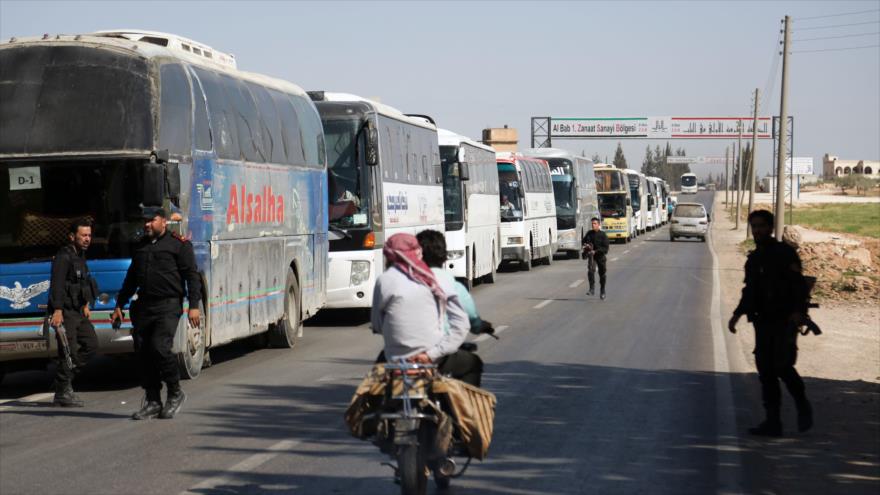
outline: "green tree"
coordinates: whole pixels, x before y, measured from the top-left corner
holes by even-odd
[[[835,186],[840,188],[842,193],[846,194],[847,189],[853,189],[856,185],[856,180],[855,176],[851,175],[847,175],[839,176],[834,178],[834,182]]]
[[[601,163],[602,161],[602,160],[598,153],[593,153],[591,160],[595,163]]]
[[[618,144],[613,161],[614,166],[618,168],[624,169],[628,168],[627,164],[622,147],[619,141]]]
[[[654,156],[650,146],[646,146],[646,153],[641,169],[641,173],[647,176],[652,176],[655,172],[655,165]]]

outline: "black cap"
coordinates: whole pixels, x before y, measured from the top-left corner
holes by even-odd
[[[142,218],[146,220],[150,220],[158,216],[163,218],[167,218],[167,214],[164,208],[160,207],[142,207]]]

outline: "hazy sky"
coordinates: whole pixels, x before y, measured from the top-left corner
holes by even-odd
[[[794,42],[792,51],[880,45],[880,0],[857,2],[834,1],[770,2],[525,2],[248,2],[226,1],[174,2],[73,1],[53,2],[0,0],[0,37],[89,32],[102,29],[135,28],[175,33],[235,54],[240,68],[287,79],[307,89],[328,89],[375,97],[406,112],[431,114],[440,126],[479,139],[482,127],[509,125],[519,130],[521,148],[529,145],[530,116],[582,117],[625,116],[750,116],[751,91],[772,87],[760,114],[775,115],[779,112],[779,72],[768,87],[783,15],[795,17],[793,39],[836,37],[832,39]],[[855,50],[794,53],[791,58],[789,112],[795,116],[795,155],[814,156],[819,173],[824,152],[852,159],[880,159],[880,47]],[[555,146],[612,157],[617,141],[556,141]],[[727,141],[673,141],[673,146],[685,146],[689,155],[723,154]],[[630,140],[623,143],[629,166],[640,166],[648,140]],[[759,174],[770,168],[772,142],[759,141]],[[869,10],[857,15],[805,18]],[[709,165],[695,171],[708,174]]]

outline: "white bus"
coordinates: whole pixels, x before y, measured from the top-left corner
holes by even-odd
[[[680,183],[681,193],[684,194],[696,194],[698,190],[697,178],[695,174],[691,173],[686,173],[681,175]]]
[[[646,198],[645,223],[646,230],[650,231],[657,227],[655,220],[656,200],[657,196],[655,186],[651,178],[646,176],[645,178],[646,194]]]
[[[668,183],[664,180],[660,179],[660,190],[662,198],[662,203],[660,206],[660,212],[661,224],[666,225],[669,221],[670,213],[669,209],[670,197],[670,193]]]
[[[499,186],[495,150],[490,147],[444,129],[439,129],[438,133],[443,184],[446,238],[448,257],[446,267],[457,278],[463,281],[468,288],[472,288],[474,281],[481,278],[488,283],[494,283],[496,270],[501,258],[499,238],[500,220]]]
[[[646,231],[647,207],[647,188],[645,176],[637,171],[629,169],[623,169],[628,181],[633,214],[633,218],[632,227],[634,236],[640,235]]]
[[[665,208],[664,196],[662,190],[661,179],[654,177],[646,177],[652,197],[649,203],[651,216],[652,229],[660,228],[663,224],[661,214],[661,210]]]
[[[382,250],[385,239],[399,232],[415,234],[426,229],[445,231],[442,185],[437,130],[431,119],[421,116],[408,116],[391,107],[353,95],[318,91],[309,93],[318,108],[325,132],[328,167],[330,249],[327,289],[327,308],[369,308],[372,304],[372,293],[375,279],[384,269]]]
[[[546,265],[551,265],[557,242],[557,227],[553,188],[549,167],[546,161],[511,153],[499,153],[497,157],[497,167],[499,176],[502,262],[519,262],[520,268],[527,271],[531,269],[533,260],[542,260]]]
[[[581,252],[582,238],[590,228],[591,218],[600,218],[594,165],[591,160],[572,154],[566,150],[550,148],[534,148],[523,151],[523,155],[545,160],[549,165],[552,178],[556,212],[558,236],[558,250],[567,252],[570,257],[578,257]]]

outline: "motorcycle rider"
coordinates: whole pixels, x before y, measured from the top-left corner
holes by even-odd
[[[453,285],[445,278],[438,279],[422,258],[422,250],[415,235],[400,233],[387,238],[383,251],[388,268],[378,278],[374,287],[371,320],[373,332],[382,334],[384,341],[384,354],[390,362],[401,359],[420,364],[436,364],[439,372],[478,387],[483,364],[476,355],[460,348],[470,330],[469,320]],[[444,320],[448,321],[448,329],[444,324]]]
[[[429,229],[419,233],[416,237],[422,250],[422,258],[438,279],[444,278],[449,283],[453,284],[461,304],[468,315],[471,327],[471,333],[475,334],[486,333],[494,333],[494,330],[489,322],[483,321],[477,310],[475,302],[465,286],[456,280],[452,274],[444,268],[447,257],[447,248],[444,233]]]

